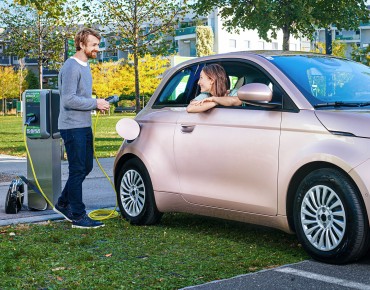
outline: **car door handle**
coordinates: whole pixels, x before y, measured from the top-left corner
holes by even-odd
[[[196,125],[181,125],[181,132],[186,133],[190,133],[194,130],[195,126]]]

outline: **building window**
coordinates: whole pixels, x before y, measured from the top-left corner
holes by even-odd
[[[276,42],[272,42],[272,49],[274,50],[278,50],[278,43]]]
[[[246,49],[250,49],[251,47],[251,42],[249,40],[245,40],[244,43],[244,48]]]
[[[258,41],[257,45],[257,49],[263,50],[264,48],[264,42],[262,41]]]
[[[234,39],[229,39],[229,47],[232,48],[236,48],[236,40]]]

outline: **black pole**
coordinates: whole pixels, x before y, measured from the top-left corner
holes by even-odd
[[[330,28],[326,28],[325,31],[326,50],[326,54],[329,55],[333,54],[332,53],[332,30]]]

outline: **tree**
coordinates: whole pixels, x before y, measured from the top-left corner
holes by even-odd
[[[351,55],[352,59],[358,62],[360,62],[369,66],[370,66],[370,46],[368,46],[364,48],[357,47],[357,46],[353,44],[352,46],[352,50]]]
[[[148,53],[155,55],[166,55],[172,44],[172,36],[175,30],[175,25],[180,17],[187,12],[185,4],[180,4],[175,0],[154,0],[150,1],[136,0],[96,0],[96,5],[92,8],[88,0],[84,6],[94,23],[100,23],[105,29],[104,34],[109,36],[111,46],[122,51],[128,50],[133,53],[135,84],[135,90],[136,110],[140,111],[140,78],[138,69],[139,63],[139,59]]]
[[[272,39],[276,39],[278,30],[282,30],[283,34],[283,50],[289,50],[289,40],[291,35],[297,37],[304,36],[312,39],[313,34],[317,28],[326,28],[336,24],[337,29],[357,29],[361,20],[366,21],[368,18],[368,12],[365,4],[366,0],[337,0],[339,1],[325,0],[320,1],[314,0],[208,0],[200,0],[191,6],[199,16],[211,12],[215,7],[219,7],[219,14],[224,21],[224,25],[229,32],[234,30],[238,33],[241,30],[250,29],[257,30],[260,37],[268,41]]]
[[[78,12],[78,7],[73,5],[71,0],[47,0],[43,1],[29,0],[15,0],[16,4],[11,4],[10,0],[4,0],[8,3],[0,11],[2,18],[0,23],[5,29],[4,33],[6,42],[5,52],[7,55],[18,56],[19,59],[25,58],[36,59],[38,64],[40,87],[42,90],[43,68],[46,67],[53,69],[58,69],[63,62],[65,53],[65,40],[71,34],[71,30],[75,31],[77,27],[70,22]],[[24,6],[17,4],[18,3],[24,4]]]
[[[25,67],[25,61],[24,59],[20,59],[19,61],[19,65],[17,73],[19,82],[18,81],[19,87],[19,99],[21,102],[22,98],[22,94],[25,89],[26,89],[27,85],[26,79],[28,72]]]
[[[27,89],[38,89],[39,87],[39,81],[36,75],[35,74],[32,70],[28,70],[27,73],[25,80],[26,80],[27,85]]]
[[[7,98],[14,98],[18,96],[18,92],[19,88],[18,86],[19,82],[17,74],[14,70],[13,67],[9,66],[1,67],[0,65],[0,99],[2,99],[3,109],[2,108],[3,115],[5,114],[6,110],[6,102]]]
[[[337,41],[333,41],[332,46],[332,55],[340,57],[345,58],[346,48],[347,47],[345,43]],[[318,42],[316,45],[316,47],[313,51],[313,52],[320,53],[325,53],[326,51],[326,44],[322,42]]]
[[[211,55],[213,52],[214,38],[213,32],[211,27],[207,26],[197,26],[196,29],[196,46],[197,56],[202,56]]]
[[[129,54],[128,59],[117,62],[105,62],[91,65],[93,80],[93,90],[96,95],[100,97],[107,97],[113,94],[124,96],[135,95],[135,86],[134,88],[135,81],[133,59],[133,55]],[[149,97],[154,91],[161,81],[161,76],[170,64],[169,60],[160,56],[152,56],[148,54],[138,60],[138,67],[139,77],[141,81],[140,84],[140,92],[144,95]]]

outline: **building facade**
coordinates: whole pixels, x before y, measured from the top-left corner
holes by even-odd
[[[260,38],[256,30],[246,30],[239,33],[233,33],[227,32],[223,25],[223,21],[218,14],[219,10],[217,8],[206,16],[199,18],[195,20],[195,14],[189,13],[180,24],[178,29],[176,31],[176,35],[174,39],[180,56],[193,57],[197,55],[196,48],[196,31],[197,25],[202,25],[211,27],[214,35],[214,53],[223,53],[235,51],[260,50],[282,50],[282,44],[283,35],[282,31],[279,31],[276,39],[272,39],[272,41],[268,42]],[[311,42],[305,38],[300,38],[298,39],[291,37],[289,43],[289,49],[293,51],[309,51],[311,48]]]
[[[331,31],[332,41],[337,41],[346,44],[346,57],[350,59],[351,57],[351,53],[353,50],[353,46],[360,48],[367,48],[370,44],[370,23],[361,23],[357,30],[339,30],[334,26],[331,27]],[[314,43],[320,42],[325,43],[325,29],[318,29],[314,36]]]

